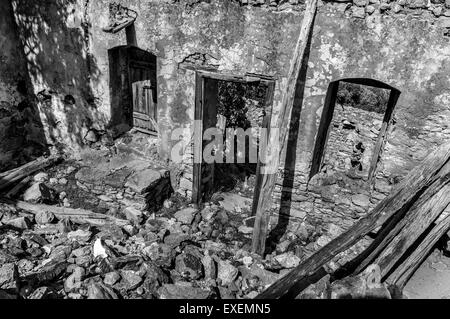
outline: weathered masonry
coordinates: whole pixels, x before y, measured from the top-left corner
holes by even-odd
[[[2,60],[24,59],[28,68],[19,73],[20,68],[8,70],[11,76],[0,75],[1,110],[17,112],[19,104],[4,97],[3,89],[16,92],[19,74],[25,79],[38,107],[46,146],[75,151],[86,146],[84,138],[91,130],[101,135],[110,130],[117,135],[133,126],[157,133],[161,156],[170,159],[172,129],[191,128],[198,117],[196,106],[200,91],[199,78],[206,74],[211,78],[246,83],[264,83],[268,85],[265,109],[273,126],[277,123],[282,95],[285,89],[290,62],[303,17],[304,3],[300,1],[221,1],[217,0],[139,1],[13,0],[11,9],[7,0],[0,0],[4,9],[1,28],[17,28],[18,36],[2,42],[17,44],[2,54]],[[433,149],[450,139],[450,1],[398,0],[320,1],[309,45],[308,62],[302,71],[300,104],[292,112],[287,151],[282,157],[272,206],[274,216],[291,216],[290,228],[302,225],[307,229],[317,229],[321,236],[307,240],[313,250],[322,246],[352,224],[385,196],[398,181]],[[336,91],[344,81],[389,90],[389,98],[385,109],[373,112],[362,107],[352,109],[335,105]],[[192,196],[195,174],[191,149],[186,149],[181,178],[175,188],[186,196]],[[1,112],[0,130],[6,130],[10,116]],[[119,60],[120,70],[115,70],[115,59]],[[8,146],[0,145],[2,155]],[[16,45],[22,50],[17,54]]]

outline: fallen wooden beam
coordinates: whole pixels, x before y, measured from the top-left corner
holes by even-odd
[[[362,261],[354,273],[359,273],[371,263],[376,263],[380,266],[383,276],[387,274],[395,263],[412,243],[428,228],[447,206],[450,202],[450,198],[448,194],[450,187],[447,183],[450,182],[450,161],[441,169],[442,178],[436,181],[429,187],[420,196],[414,204],[404,215],[399,221],[395,219],[390,221],[390,225],[386,225],[373,243],[367,250],[372,252]]]
[[[12,198],[15,196],[31,182],[33,178],[32,176],[28,176],[14,186],[11,190],[6,193],[5,197],[8,198]]]
[[[439,239],[450,229],[450,212],[448,207],[436,221],[434,226],[421,242],[414,250],[388,277],[385,281],[388,285],[396,286],[402,290],[416,270],[421,264],[423,262]]]
[[[402,230],[383,251],[377,258],[376,263],[380,266],[381,272],[383,277],[387,275],[394,266],[406,252],[409,247],[425,232],[450,203],[450,185],[447,185],[431,198],[423,205],[417,208],[417,213],[412,216]]]
[[[72,221],[80,223],[89,223],[97,226],[101,226],[107,223],[114,223],[117,225],[122,227],[129,224],[129,221],[120,219],[115,217],[97,213],[87,210],[53,206],[41,204],[34,204],[22,201],[17,201],[13,202],[9,200],[4,199],[0,199],[0,202],[3,202],[12,205],[17,208],[24,210],[33,214],[36,214],[40,212],[50,212],[54,214],[57,218],[70,218]]]
[[[26,177],[38,171],[46,168],[50,166],[54,165],[59,162],[63,157],[56,155],[52,156],[46,158],[42,157],[35,160],[20,167],[0,174],[0,192],[5,190]]]
[[[315,253],[309,258],[302,262],[288,274],[261,293],[256,299],[277,299],[283,297],[288,297],[295,298],[299,292],[295,290],[296,285],[307,276],[315,272],[331,260],[337,255],[351,247],[363,237],[375,229],[385,224],[390,218],[396,214],[409,209],[414,203],[419,195],[423,193],[427,188],[435,182],[444,178],[447,174],[446,169],[442,168],[449,162],[450,154],[450,144],[444,144],[432,153],[419,165],[414,168],[394,189],[391,194],[383,200],[367,215],[354,224],[355,225]]]
[[[279,144],[280,148],[279,152],[273,152],[268,148],[267,157],[269,166],[275,170],[278,170],[281,155],[286,147],[287,138],[288,136],[290,119],[295,100],[297,93],[297,86],[302,66],[304,63],[309,38],[312,31],[317,7],[317,0],[309,0],[306,7],[300,32],[291,62],[286,92],[283,96],[282,103],[277,126],[280,130]],[[276,171],[271,173],[262,173],[261,189],[256,210],[256,215],[254,227],[252,246],[252,251],[258,254],[263,255],[265,251],[265,243],[267,236],[269,217],[269,206],[271,202],[273,190],[275,185],[276,175]],[[272,136],[269,140],[272,144],[277,142]]]

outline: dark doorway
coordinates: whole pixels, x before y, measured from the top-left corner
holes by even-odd
[[[391,122],[394,109],[401,91],[379,81],[368,79],[345,79],[331,83],[328,90],[316,141],[310,174],[310,179],[324,168],[344,174],[350,177],[365,180],[370,182],[375,174],[376,170],[385,142],[388,127]]]
[[[196,108],[195,119],[201,122],[203,126],[201,132],[205,132],[208,128],[218,128],[226,137],[226,131],[230,129],[236,130],[240,128],[244,131],[250,128],[261,128],[269,126],[272,109],[272,105],[274,81],[256,76],[241,77],[220,75],[215,73],[197,72]],[[208,200],[214,192],[223,191],[227,192],[236,190],[245,196],[252,197],[257,191],[258,161],[250,161],[250,137],[246,136],[245,150],[237,146],[237,138],[232,140],[233,146],[225,142],[222,151],[223,157],[223,162],[206,163],[202,157],[202,164],[194,164],[194,173],[193,202],[198,203]],[[204,139],[202,135],[200,142],[202,152],[212,139]],[[254,136],[253,140],[258,141],[260,136]],[[240,161],[237,152],[242,152]],[[229,161],[230,154],[233,161]],[[256,129],[254,133],[259,134]],[[202,154],[197,154],[197,158]]]
[[[145,133],[152,134],[157,133],[157,91],[156,68],[156,56],[151,53],[133,46],[120,46],[109,50],[110,76],[111,112],[111,126],[117,128],[120,134],[132,128],[132,127]]]

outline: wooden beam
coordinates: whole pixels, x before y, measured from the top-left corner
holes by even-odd
[[[442,172],[443,178],[434,182],[417,200],[405,215],[399,221],[395,220],[388,222],[395,225],[386,225],[388,232],[386,235],[383,229],[378,236],[382,238],[382,241],[375,240],[377,246],[371,252],[369,256],[363,260],[356,270],[355,274],[359,273],[370,264],[375,263],[380,266],[382,275],[385,276],[406,251],[415,241],[436,219],[450,203],[450,196],[447,195],[450,191],[450,185],[446,184],[450,179],[450,162],[443,167]]]
[[[23,210],[30,213],[34,215],[41,212],[50,212],[54,214],[57,218],[70,218],[73,222],[80,223],[89,223],[96,226],[101,226],[107,223],[113,223],[121,227],[122,227],[131,223],[126,220],[121,219],[111,216],[103,214],[95,213],[91,211],[83,209],[78,209],[62,207],[53,206],[41,204],[34,204],[22,201],[11,201],[4,198],[0,198],[0,202],[10,205]]]
[[[417,212],[409,217],[411,218],[405,217],[407,220],[406,226],[402,230],[386,248],[378,258],[377,258],[375,263],[379,265],[381,270],[382,276],[386,276],[395,265],[405,254],[408,249],[430,226],[450,203],[450,196],[447,195],[450,193],[450,185],[445,185],[440,191],[431,198],[423,205],[417,208]]]
[[[280,151],[275,153],[268,150],[268,163],[274,170],[278,170],[281,154],[286,146],[286,142],[289,130],[289,124],[291,115],[296,94],[297,85],[301,69],[304,62],[306,50],[308,46],[308,41],[313,28],[314,20],[317,8],[317,0],[309,0],[306,7],[299,36],[291,62],[286,91],[283,96],[281,108],[278,120],[278,127],[280,130],[280,137],[279,139]],[[271,173],[263,173],[261,185],[261,191],[259,196],[254,227],[252,246],[252,251],[263,256],[265,249],[265,243],[267,236],[269,217],[269,208],[272,198],[272,194],[275,184],[276,176],[276,172]],[[275,138],[268,138],[272,143]]]
[[[335,107],[335,103],[339,87],[339,80],[334,82],[330,83],[325,100],[324,106],[319,127],[316,138],[315,147],[313,153],[312,161],[311,166],[309,178],[310,179],[320,171],[323,162],[323,158],[325,149],[330,132],[330,125],[332,121],[334,113]]]
[[[394,285],[401,289],[403,289],[407,282],[431,251],[431,250],[437,242],[450,228],[450,212],[448,207],[437,220],[431,230],[425,237],[423,240],[414,250],[401,264],[396,270],[389,275],[385,282],[389,285]]]
[[[62,159],[60,156],[51,156],[46,158],[42,157],[37,159],[18,168],[14,169],[10,171],[4,172],[0,175],[0,192],[10,188],[17,183],[28,176],[40,170],[44,169],[57,163]]]
[[[298,293],[295,289],[296,285],[308,275],[314,273],[324,265],[333,259],[337,255],[351,247],[367,234],[377,228],[382,226],[393,216],[398,213],[408,209],[413,205],[417,198],[426,189],[436,181],[443,179],[446,174],[442,168],[449,162],[450,154],[450,144],[447,143],[436,150],[427,157],[421,164],[417,166],[405,177],[401,183],[397,184],[393,191],[372,210],[369,214],[362,218],[346,232],[342,234],[315,253],[309,258],[302,262],[287,275],[272,285],[255,298],[260,299],[275,299],[283,297],[295,297]]]
[[[368,181],[370,185],[374,176],[376,172],[377,165],[382,152],[383,147],[385,143],[386,138],[388,129],[391,122],[392,118],[393,111],[400,95],[400,92],[396,90],[391,90],[390,96],[380,132],[377,141],[376,145],[374,149],[373,154],[370,165],[368,176]]]
[[[15,196],[30,183],[33,179],[33,177],[32,176],[28,176],[15,185],[11,190],[6,193],[5,197],[8,198],[12,198]]]
[[[266,136],[260,136],[260,139],[258,153],[263,145],[267,145],[270,132],[270,126],[273,110],[273,103],[275,87],[275,82],[271,81],[268,85],[266,95],[266,104],[265,106],[266,114],[264,117],[262,124],[262,128],[266,130]],[[260,156],[258,158],[258,163],[257,163],[255,187],[253,198],[252,208],[252,212],[251,216],[256,216],[257,212],[258,201],[260,197],[260,194],[262,186],[262,178],[261,167],[262,165]],[[262,139],[263,138],[266,140],[262,141]]]
[[[135,27],[134,20],[133,23],[132,23],[125,27],[126,33],[127,45],[136,46],[138,46]]]

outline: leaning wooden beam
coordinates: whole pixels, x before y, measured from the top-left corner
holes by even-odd
[[[364,236],[375,229],[382,226],[385,222],[395,214],[411,207],[417,198],[424,190],[435,182],[443,177],[442,173],[442,168],[449,162],[450,154],[450,144],[445,144],[432,153],[419,165],[414,168],[395,188],[390,195],[383,200],[367,215],[361,219],[352,227],[301,263],[288,274],[265,290],[255,298],[262,299],[275,299],[283,297],[295,297],[298,293],[295,289],[296,285],[306,276],[317,271],[317,270],[330,261],[337,255],[351,247]]]
[[[54,165],[63,158],[59,156],[51,156],[46,158],[42,157],[37,159],[18,168],[0,174],[0,192],[10,187],[14,184],[28,176],[38,171],[46,168],[50,166]]]
[[[8,198],[13,198],[23,189],[31,182],[33,178],[32,176],[28,176],[19,182],[9,191],[5,194],[5,197]]]
[[[16,176],[28,171],[32,170],[36,167],[41,167],[41,165],[45,165],[45,163],[49,163],[52,164],[57,160],[61,158],[60,156],[56,155],[48,157],[41,157],[34,160],[19,167],[0,173],[0,179],[9,178]]]
[[[283,97],[277,126],[280,130],[279,142],[280,148],[279,152],[274,153],[268,150],[268,163],[275,171],[279,166],[280,158],[286,146],[286,142],[289,130],[289,124],[296,93],[297,84],[301,68],[304,62],[309,37],[312,30],[317,7],[317,0],[309,0],[306,7],[299,36],[291,63],[286,91]],[[265,249],[265,243],[267,236],[269,217],[269,207],[271,200],[276,178],[276,172],[271,173],[263,173],[260,192],[256,212],[253,236],[252,247],[252,251],[263,256]],[[269,140],[274,141],[273,137]]]
[[[448,207],[437,220],[434,226],[421,243],[414,250],[401,264],[395,271],[391,273],[385,281],[387,284],[396,286],[403,289],[407,282],[427,256],[433,247],[437,242],[450,228],[450,212]]]
[[[406,225],[402,230],[383,251],[377,258],[376,263],[380,266],[382,277],[386,276],[394,266],[406,252],[409,247],[425,232],[450,203],[450,196],[447,195],[450,193],[450,185],[446,184],[437,194],[430,198],[429,197],[427,202],[419,207],[410,210],[413,212],[408,220]]]
[[[450,161],[441,170],[441,174],[442,178],[436,181],[423,192],[411,208],[403,215],[398,218],[390,220],[388,225],[385,225],[371,246],[367,249],[370,253],[358,266],[354,273],[357,274],[364,270],[370,263],[376,263],[380,266],[383,276],[387,274],[395,263],[412,243],[429,227],[450,202],[450,197],[447,195],[450,190],[450,186],[445,184],[450,183]]]
[[[88,210],[53,206],[41,204],[34,204],[26,202],[20,201],[12,201],[4,199],[0,199],[0,202],[3,202],[12,205],[17,208],[24,210],[33,214],[36,214],[40,212],[49,212],[53,213],[56,217],[61,218],[69,218],[73,221],[82,223],[86,222],[100,226],[110,222],[114,223],[121,227],[129,224],[129,221],[120,219],[110,216],[93,212]]]

